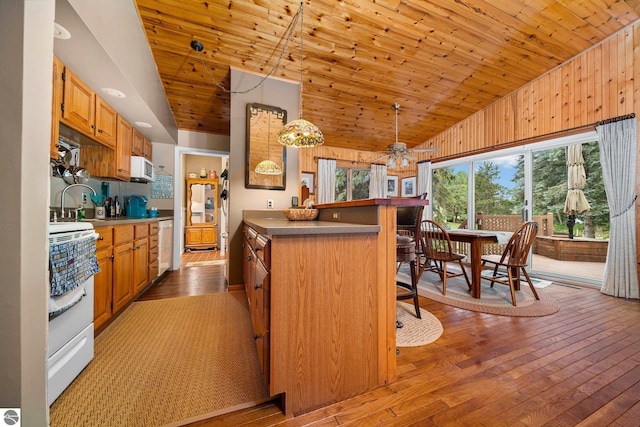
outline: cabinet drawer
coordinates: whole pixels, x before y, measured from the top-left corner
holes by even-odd
[[[159,260],[156,259],[156,260],[150,263],[148,269],[148,281],[151,282],[158,276],[159,268]]]
[[[262,235],[257,235],[255,240],[255,244],[254,249],[259,259],[263,262],[267,269],[270,269],[270,239]]]
[[[150,263],[158,259],[158,257],[159,249],[157,245],[156,246],[152,248],[150,246],[149,251],[149,261]]]
[[[125,242],[130,241],[134,239],[134,225],[121,225],[114,227],[113,233],[113,244],[116,245]]]
[[[157,234],[155,235],[150,235],[149,240],[149,247],[152,248],[156,247],[158,246],[159,238]]]
[[[95,232],[99,234],[99,236],[96,242],[96,249],[98,250],[112,246],[113,242],[113,227],[95,227]]]
[[[138,239],[149,236],[149,225],[150,224],[146,223],[144,224],[136,224],[134,227],[135,231],[134,234],[134,239]]]
[[[149,235],[157,235],[159,230],[159,225],[157,221],[153,222],[152,221],[149,225]]]

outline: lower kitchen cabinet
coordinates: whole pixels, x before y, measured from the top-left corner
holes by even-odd
[[[96,252],[100,272],[94,276],[94,328],[96,335],[134,299],[139,295],[156,279],[158,271],[158,221],[152,221],[136,224],[128,224],[108,226],[98,226],[94,229],[99,235],[96,245]]]
[[[98,330],[112,317],[112,287],[113,265],[113,256],[112,239],[113,227],[96,227],[95,230],[99,235],[96,245],[97,255],[97,260],[100,271],[94,277],[94,330]]]
[[[185,229],[185,247],[188,249],[207,249],[216,247],[218,243],[217,238],[218,226],[187,226]]]

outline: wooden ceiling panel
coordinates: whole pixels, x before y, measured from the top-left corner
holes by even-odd
[[[325,135],[327,145],[373,151],[382,150],[395,139],[395,117],[392,104],[399,102],[399,139],[411,147],[418,145],[583,51],[640,18],[640,0],[460,0],[305,0],[303,116],[320,127]],[[267,75],[278,61],[294,17],[300,6],[299,0],[136,0],[137,7],[171,107],[180,129],[228,135],[230,94],[213,84],[228,88],[230,67],[261,75]],[[299,23],[273,76],[299,81]],[[199,40],[205,48],[199,56],[190,47],[191,40]]]

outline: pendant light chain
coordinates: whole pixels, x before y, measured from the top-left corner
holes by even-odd
[[[302,13],[302,8],[303,4],[301,1],[301,7],[294,17],[294,18],[290,23],[287,29],[288,35],[282,50],[276,62],[269,72],[255,85],[248,89],[240,91],[233,91],[223,86],[216,80],[209,70],[204,61],[200,52],[203,50],[203,46],[200,42],[192,41],[191,46],[196,52],[205,72],[214,85],[224,92],[230,94],[245,94],[254,90],[263,84],[265,80],[273,74],[279,66],[283,57],[286,52],[292,37],[298,21]],[[301,77],[302,75],[302,69],[301,71]]]
[[[303,116],[303,104],[302,100],[303,86],[303,45],[304,23],[304,2],[301,1],[300,6],[299,15],[300,13],[300,23],[301,21],[300,30],[300,76],[299,99],[299,117],[302,118]]]

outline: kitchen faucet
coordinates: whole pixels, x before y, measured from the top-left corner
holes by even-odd
[[[80,183],[76,183],[78,184],[72,184],[68,186],[64,189],[63,190],[61,194],[61,215],[60,217],[61,219],[65,217],[64,211],[64,207],[65,195],[67,191],[68,190],[73,187],[80,186],[85,187],[91,190],[94,196],[97,196],[97,194],[93,188],[88,185]]]

